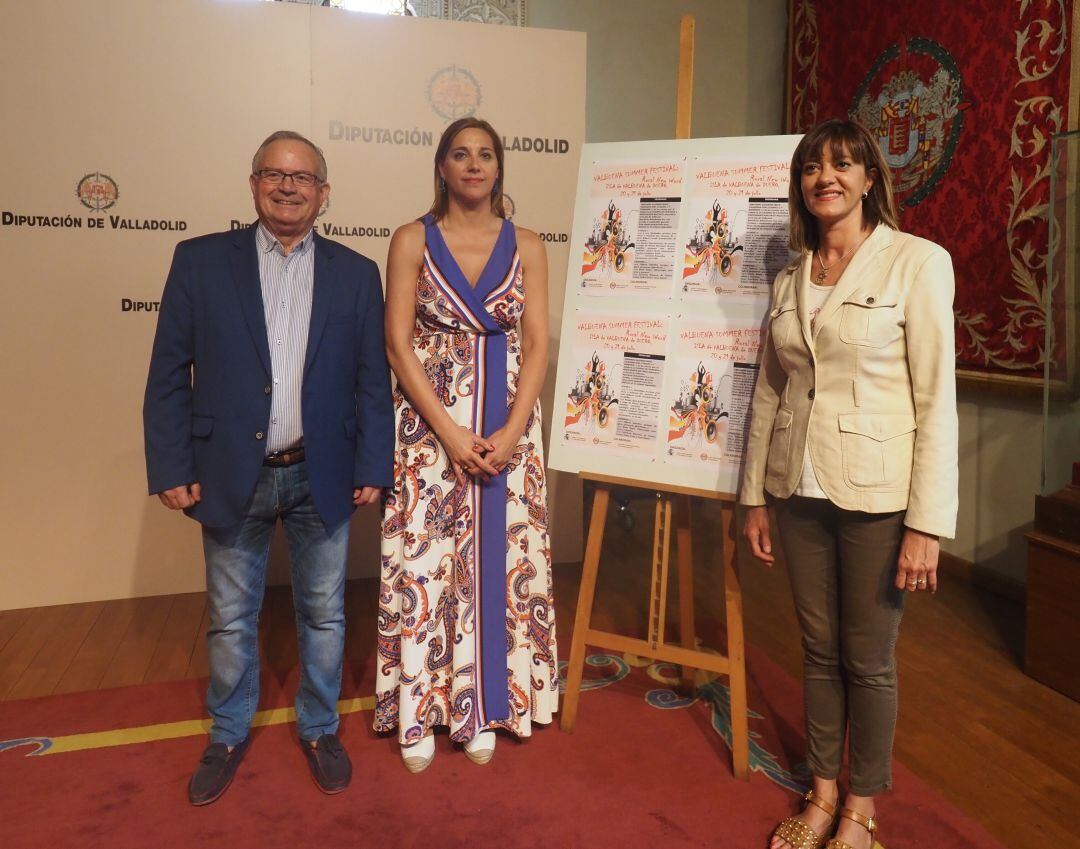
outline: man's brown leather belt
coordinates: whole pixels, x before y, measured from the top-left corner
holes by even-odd
[[[305,453],[303,445],[292,449],[272,453],[264,458],[263,465],[274,467],[289,467],[305,459]]]

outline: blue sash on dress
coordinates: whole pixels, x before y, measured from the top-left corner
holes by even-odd
[[[508,417],[507,396],[507,340],[505,331],[487,310],[486,299],[505,279],[516,254],[516,236],[514,226],[504,219],[500,234],[475,287],[471,286],[455,260],[431,215],[424,216],[427,251],[447,284],[452,288],[470,330],[476,334],[474,345],[473,419],[475,430],[486,438],[505,425]],[[510,717],[506,629],[507,569],[506,470],[502,474],[477,486],[479,491],[478,516],[473,519],[474,533],[479,519],[479,538],[474,538],[474,578],[478,585],[475,597],[480,648],[476,660],[476,680],[479,693],[479,727]]]

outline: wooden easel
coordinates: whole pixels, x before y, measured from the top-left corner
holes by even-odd
[[[595,483],[593,500],[567,673],[567,680],[560,725],[563,731],[571,732],[575,725],[583,673],[586,644],[682,665],[683,683],[692,687],[695,668],[729,676],[733,769],[735,777],[747,780],[749,747],[742,598],[736,559],[735,495],[672,485],[664,485],[581,471],[580,477]],[[656,491],[647,640],[643,640],[590,628],[599,563],[611,490],[616,485]],[[692,540],[690,513],[690,497],[721,501],[723,532],[723,574],[728,652],[725,656],[695,648]],[[693,71],[694,17],[684,15],[681,21],[676,138],[689,138]],[[675,518],[681,646],[665,643],[665,626],[673,512]]]
[[[579,477],[595,483],[591,514],[567,672],[567,680],[560,725],[563,731],[571,732],[575,725],[582,678],[586,644],[682,665],[683,683],[693,686],[693,670],[702,669],[729,676],[733,769],[736,778],[747,779],[749,749],[742,597],[735,552],[735,498],[731,494],[645,482],[584,472]],[[655,490],[656,496],[647,639],[643,640],[592,628],[590,624],[608,507],[613,486],[624,486]],[[723,527],[723,574],[727,639],[727,656],[695,648],[692,537],[689,499],[693,497],[720,501]],[[673,512],[675,519],[681,646],[664,642]]]

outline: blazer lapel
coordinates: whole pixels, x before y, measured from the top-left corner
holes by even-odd
[[[315,234],[315,250],[311,316],[304,367],[304,377],[310,371],[330,310],[336,278],[333,263],[335,255],[332,244]]]
[[[232,268],[234,280],[242,311],[254,344],[267,376],[272,376],[272,370],[256,251],[255,228],[259,225],[255,224],[243,230],[236,231],[232,256]]]
[[[813,258],[812,252],[803,256],[794,272],[794,283],[796,294],[797,309],[800,326],[806,344],[809,350],[813,352],[812,337],[808,307],[808,298]]]
[[[846,299],[875,276],[880,263],[878,255],[882,249],[891,245],[893,239],[891,228],[884,224],[879,224],[867,238],[865,243],[858,249],[817,318],[813,335],[815,338],[821,327],[837,313]]]

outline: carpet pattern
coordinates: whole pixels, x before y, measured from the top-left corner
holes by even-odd
[[[332,845],[395,847],[654,847],[763,847],[777,820],[796,810],[805,781],[799,687],[766,657],[750,649],[751,780],[736,781],[730,773],[730,712],[726,685],[701,676],[696,699],[678,695],[676,668],[627,656],[590,654],[575,734],[563,734],[555,727],[539,728],[527,742],[501,739],[493,763],[481,768],[468,762],[443,734],[438,737],[436,763],[416,777],[401,766],[395,739],[371,731],[371,696],[343,699],[341,736],[354,762],[354,784],[340,796],[324,798],[313,784],[296,743],[290,702],[295,673],[264,674],[262,703],[249,752],[226,796],[210,807],[195,810],[186,803],[186,782],[206,741],[201,702],[205,681],[188,681],[8,702],[0,719],[0,830],[8,847],[141,847],[158,840],[175,847],[227,842],[231,847]],[[889,847],[1001,847],[985,831],[898,764],[894,791],[880,801],[881,839]],[[346,684],[359,693],[370,692],[370,675]]]

